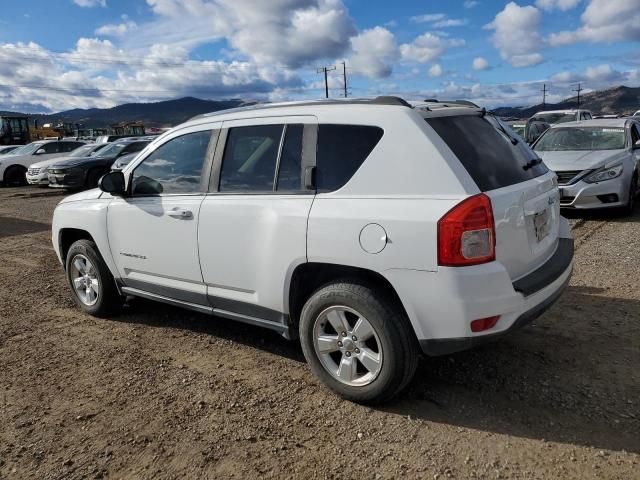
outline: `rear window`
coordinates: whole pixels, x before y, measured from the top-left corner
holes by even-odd
[[[548,170],[543,163],[539,163],[528,169],[523,168],[530,160],[538,158],[521,139],[514,145],[506,133],[500,131],[501,126],[496,119],[488,115],[484,117],[480,116],[467,115],[444,117],[426,118],[427,122],[444,141],[460,161],[481,191],[489,191],[523,182],[545,174]]]
[[[352,125],[320,124],[318,132],[318,144],[316,161],[317,169],[317,191],[334,191],[345,185],[351,178],[373,150],[383,135],[383,129],[373,126]]]

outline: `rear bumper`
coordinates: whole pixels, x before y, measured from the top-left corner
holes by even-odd
[[[569,282],[572,273],[573,239],[560,237],[557,250],[548,261],[535,271],[512,283],[508,273],[499,262],[463,268],[441,268],[436,272],[387,272],[387,277],[401,298],[423,351],[428,355],[442,355],[464,350],[507,334],[522,327],[537,318],[559,298]],[[483,332],[472,332],[470,326],[472,320],[500,316],[496,326]]]

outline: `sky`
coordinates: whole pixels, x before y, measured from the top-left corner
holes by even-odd
[[[330,97],[343,97],[342,62],[346,65],[348,96],[399,95],[407,99],[441,98],[474,100],[488,107],[507,105],[532,105],[541,102],[543,83],[548,89],[547,103],[573,96],[579,81],[585,92],[621,85],[640,86],[640,0],[399,0],[393,1],[353,0],[55,0],[3,1],[0,10],[0,109],[36,113],[95,107],[104,108],[130,102],[149,102],[188,96],[203,98],[272,101],[324,98],[324,78],[318,67],[337,67],[329,72]]]

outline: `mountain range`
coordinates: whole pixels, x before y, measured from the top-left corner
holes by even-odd
[[[177,125],[197,115],[256,103],[237,99],[222,100],[218,101],[200,99],[191,97],[151,103],[129,103],[106,109],[93,108],[89,109],[74,109],[52,114],[29,114],[30,119],[37,120],[41,126],[46,123],[58,124],[62,122],[82,125],[86,128],[102,127],[123,122],[142,122],[148,127],[167,127]],[[580,107],[591,111],[595,114],[631,114],[640,109],[640,88],[620,86],[609,89],[583,94],[580,99]],[[495,108],[494,113],[504,117],[527,118],[541,110],[569,109],[578,107],[577,97],[571,97],[559,103],[542,105],[506,107]],[[0,116],[9,112],[0,112]]]
[[[580,96],[580,108],[589,110],[595,114],[612,114],[631,115],[640,109],[640,88],[635,88],[623,86],[618,86],[607,90],[595,91]],[[545,110],[554,110],[573,109],[578,107],[578,96],[567,99],[555,104],[548,103],[544,105],[540,104],[532,106],[510,107],[502,107],[494,109],[493,112],[500,116],[505,117],[528,118],[540,111]]]

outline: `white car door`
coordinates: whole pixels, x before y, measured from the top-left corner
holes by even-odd
[[[108,207],[107,226],[111,252],[118,269],[121,283],[130,288],[195,305],[206,305],[206,291],[200,269],[197,240],[198,220],[201,204],[208,186],[212,158],[219,131],[213,124],[176,131],[124,172],[128,180],[128,195],[122,198],[115,198]]]
[[[305,187],[305,172],[314,165],[317,131],[316,117],[302,116],[267,118],[224,122],[215,156],[210,192],[203,202],[200,216],[199,241],[202,272],[210,303],[215,313],[258,324],[266,322],[273,328],[283,327],[287,321],[288,308],[286,283],[296,266],[306,261],[306,238],[307,222],[315,191]]]

